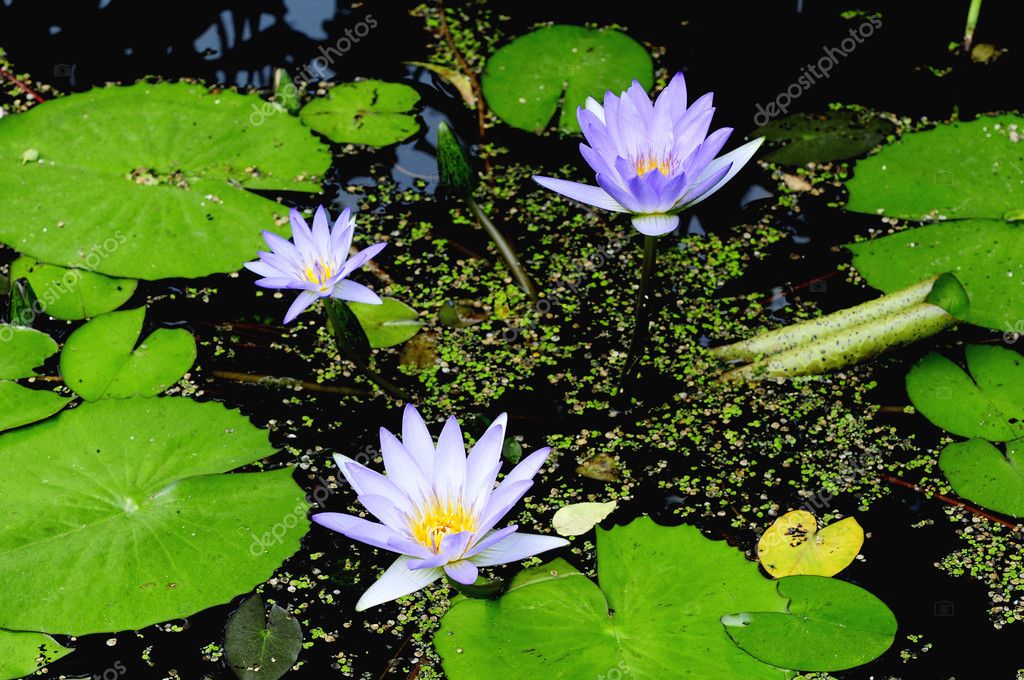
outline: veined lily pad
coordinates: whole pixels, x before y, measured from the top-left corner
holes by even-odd
[[[407,85],[376,80],[366,80],[336,85],[329,90],[326,97],[314,99],[304,106],[299,114],[303,123],[337,143],[355,143],[373,146],[384,146],[402,141],[419,130],[419,124],[412,110],[420,98],[419,92]]]
[[[268,579],[283,560],[296,550],[307,527],[308,504],[287,468],[270,472],[220,474],[273,454],[266,433],[252,426],[246,417],[215,403],[199,403],[183,398],[135,398],[85,403],[50,420],[0,435],[6,466],[0,481],[0,572],[18,575],[18,587],[5,589],[0,627],[19,630],[40,630],[73,635],[141,628],[158,622],[181,617],[226,601]]]
[[[241,680],[277,680],[288,672],[297,659],[302,647],[303,638],[300,623],[294,616],[276,604],[272,605],[268,617],[261,596],[255,595],[244,601],[228,620],[225,631],[225,656],[235,675]]]
[[[196,347],[194,337],[184,329],[157,329],[139,343],[146,308],[141,308],[102,315],[81,326],[70,335],[62,351],[60,361],[61,372],[67,385],[86,400],[135,396],[154,396],[166,390],[175,383],[189,370],[196,358]]]
[[[893,643],[897,629],[897,620],[889,608],[878,598],[858,586],[836,579],[819,576],[790,576],[779,581],[779,593],[791,600],[787,612],[748,612],[726,616],[722,620],[735,643],[753,656],[767,663],[808,671],[838,671],[865,664],[882,655]]]
[[[977,437],[993,441],[1007,441],[1024,436],[1024,357],[1009,348],[968,344],[965,353],[970,376],[952,361],[934,352],[925,356],[906,375],[907,392],[914,406],[934,424],[954,434],[969,438]]]
[[[83,269],[68,268],[40,263],[29,257],[20,257],[11,264],[10,277],[13,281],[23,277],[29,281],[45,313],[58,319],[73,320],[88,318],[114,310],[129,299],[137,287],[137,280],[113,278]]]
[[[1017,116],[996,116],[938,126],[932,130],[908,134],[892,145],[857,163],[854,177],[849,183],[849,210],[909,219],[946,220],[849,246],[855,255],[854,264],[870,284],[888,293],[925,277],[950,272],[958,277],[970,297],[969,322],[998,330],[1014,330],[1024,317],[1024,261],[1018,255],[1024,248],[1024,229],[1013,223],[1024,207],[1024,148],[1010,136],[1010,124],[1024,129],[1024,118]]]
[[[58,345],[49,335],[30,328],[10,325],[0,325],[0,379],[17,379],[36,375],[35,369],[58,350]]]
[[[244,189],[319,191],[318,179],[330,165],[330,151],[293,117],[273,109],[259,97],[226,91],[212,92],[196,84],[140,83],[132,86],[100,88],[50,100],[24,113],[0,118],[0,214],[0,241],[43,262],[68,267],[80,267],[112,276],[147,279],[200,276],[236,270],[264,246],[262,229],[288,234],[281,205]],[[28,148],[39,150],[38,160],[23,164],[21,154]]]
[[[372,348],[381,348],[401,344],[415,335],[424,324],[416,310],[395,298],[383,298],[383,304],[379,305],[349,302],[348,305],[366,334]]]
[[[832,576],[840,572],[855,559],[864,541],[864,531],[854,517],[845,518],[819,530],[814,515],[804,510],[797,510],[786,513],[777,519],[761,537],[757,547],[758,557],[767,572],[776,578],[798,575]]]
[[[552,25],[521,36],[499,49],[488,59],[482,78],[482,90],[488,105],[504,122],[516,128],[539,133],[547,128],[560,104],[558,129],[564,132],[580,132],[576,111],[591,95],[600,102],[608,89],[616,93],[626,90],[635,78],[648,90],[653,86],[653,64],[650,55],[642,45],[623,33],[609,29],[600,30],[571,25]]]
[[[939,466],[958,495],[993,510],[1017,517],[1024,517],[1024,440],[1018,440],[1007,443],[1005,455],[993,445],[979,439],[972,439],[967,441],[949,444],[940,455]]]
[[[10,429],[41,420],[55,413],[65,406],[71,400],[51,391],[32,389],[10,381],[0,380],[0,431]]]
[[[30,675],[52,661],[59,659],[73,651],[59,644],[49,636],[42,633],[0,630],[0,680],[14,680]]]
[[[599,586],[561,559],[521,572],[499,600],[458,599],[443,619],[434,640],[448,678],[459,680],[486,677],[498,680],[599,678],[614,669],[635,680],[665,679],[668,668],[673,678],[732,680],[785,679],[792,674],[754,659],[733,644],[720,622],[721,615],[739,610],[786,612],[786,601],[743,555],[722,542],[710,541],[692,526],[662,527],[645,517],[623,527],[597,531]]]
[[[890,122],[873,114],[842,110],[822,115],[797,113],[769,122],[752,133],[752,137],[764,136],[773,149],[764,155],[764,159],[776,163],[792,165],[847,159],[869,151],[880,143],[893,131],[894,127]]]

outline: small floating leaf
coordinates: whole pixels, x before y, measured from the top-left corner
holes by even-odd
[[[918,411],[936,425],[954,434],[969,438],[978,437],[992,441],[1006,441],[1024,436],[1024,357],[1010,349],[992,346],[967,345],[965,353],[970,376],[952,361],[934,352],[928,354],[912,367],[906,377],[907,394]]]
[[[863,544],[864,531],[853,517],[845,518],[819,530],[814,515],[804,510],[794,510],[786,513],[777,519],[761,537],[757,545],[758,558],[767,572],[776,578],[797,575],[833,576],[841,571],[855,559]]]
[[[268,619],[263,602],[259,595],[254,595],[244,601],[229,618],[225,630],[225,657],[236,676],[241,680],[277,680],[286,674],[296,662],[302,647],[303,636],[300,622],[287,611],[275,604],[271,606]]]
[[[0,630],[0,680],[14,680],[33,674],[48,663],[55,661],[74,651],[59,644],[49,636],[42,633]]]
[[[1024,440],[1018,440],[1007,443],[1005,455],[990,443],[979,439],[972,439],[947,445],[940,455],[939,466],[958,495],[992,510],[1017,517],[1024,517]]]
[[[55,318],[67,320],[76,320],[97,316],[116,309],[131,297],[137,286],[137,280],[110,277],[82,269],[68,268],[41,263],[24,255],[11,264],[11,279],[25,278],[29,281],[45,313]]]
[[[51,391],[32,389],[10,381],[0,380],[0,431],[22,426],[48,417],[63,408],[70,400]]]
[[[196,357],[196,345],[193,336],[184,329],[157,329],[139,343],[146,308],[141,308],[102,315],[81,326],[68,337],[60,357],[60,371],[67,385],[86,400],[135,396],[154,396],[174,385],[191,367]]]
[[[895,129],[891,122],[870,113],[842,110],[821,115],[817,114],[797,113],[767,123],[753,132],[750,137],[765,137],[772,150],[763,156],[765,160],[786,165],[801,165],[811,162],[821,162],[851,158],[869,151],[882,142]]]
[[[519,37],[496,51],[487,61],[482,78],[482,90],[489,107],[505,122],[513,127],[537,133],[546,130],[560,104],[561,110],[557,128],[564,132],[578,132],[577,107],[584,105],[588,95],[602,101],[607,89],[617,93],[626,90],[635,78],[646,89],[653,87],[653,65],[651,57],[643,46],[625,34],[611,29],[591,29],[580,26],[560,24],[542,28]]]
[[[59,346],[50,336],[37,330],[19,326],[0,324],[0,379],[18,379],[36,375],[36,369],[49,357],[57,352]]]
[[[729,635],[738,646],[756,658],[772,665],[806,671],[839,671],[867,663],[881,656],[893,643],[897,629],[897,620],[886,604],[864,589],[840,580],[818,576],[791,576],[778,581],[779,594],[791,599],[786,613],[752,611],[725,616],[722,621]]]
[[[414,336],[424,324],[416,310],[397,299],[384,297],[381,305],[351,302],[347,303],[365,333],[371,348],[382,348],[401,344]]]
[[[302,108],[300,116],[303,123],[337,143],[354,143],[375,146],[385,146],[402,141],[418,131],[420,126],[412,111],[420,98],[419,92],[407,85],[376,80],[366,80],[336,85],[329,90],[326,97],[314,99]]]
[[[588,532],[597,524],[606,518],[616,508],[617,504],[615,500],[606,502],[589,502],[577,503],[565,506],[557,510],[552,520],[552,526],[559,535],[566,536],[576,536]]]

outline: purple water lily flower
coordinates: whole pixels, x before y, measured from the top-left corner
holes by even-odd
[[[518,533],[516,524],[497,529],[496,525],[533,485],[532,479],[549,456],[550,448],[543,448],[526,457],[496,486],[507,419],[505,413],[497,418],[466,455],[462,433],[454,415],[447,420],[435,445],[422,417],[412,405],[405,407],[401,441],[383,427],[379,433],[386,477],[344,456],[334,455],[338,466],[362,503],[381,523],[341,513],[318,513],[311,520],[355,540],[401,555],[362,596],[356,606],[358,612],[424,588],[445,574],[461,584],[472,584],[477,578],[478,568],[520,560],[568,544],[566,540],[555,537]]]
[[[355,220],[348,207],[343,211],[332,228],[328,228],[328,214],[321,205],[314,214],[312,230],[296,209],[289,211],[293,242],[265,229],[262,234],[272,252],[259,251],[257,260],[244,263],[244,267],[264,278],[255,281],[257,286],[275,289],[291,289],[301,291],[285,315],[284,323],[288,323],[319,299],[329,297],[348,301],[381,304],[382,300],[369,288],[346,278],[382,250],[387,243],[377,243],[348,258],[355,227]]]
[[[657,236],[670,232],[679,225],[678,213],[710,196],[733,177],[751,158],[764,139],[752,141],[716,159],[731,132],[732,128],[722,128],[708,134],[713,113],[712,92],[702,96],[688,107],[684,78],[681,72],[676,74],[653,103],[637,80],[618,97],[609,91],[605,94],[603,106],[591,97],[576,113],[587,143],[580,144],[581,154],[596,173],[598,187],[539,175],[533,178],[542,186],[586,204],[613,211],[631,213],[633,226],[644,235]]]

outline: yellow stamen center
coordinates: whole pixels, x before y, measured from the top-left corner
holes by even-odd
[[[668,159],[660,159],[653,156],[646,156],[638,159],[635,164],[635,168],[638,176],[643,177],[646,173],[656,169],[663,175],[669,175],[671,169]]]
[[[329,280],[333,274],[332,268],[327,264],[318,260],[314,264],[307,266],[304,273],[307,279],[311,282],[319,286],[324,286]]]
[[[464,531],[476,531],[477,517],[458,502],[434,500],[422,510],[419,516],[413,519],[410,525],[411,534],[416,541],[436,553],[440,547],[441,541],[445,535],[457,533]]]

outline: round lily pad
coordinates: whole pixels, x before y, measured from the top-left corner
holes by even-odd
[[[0,241],[42,262],[67,267],[78,267],[116,277],[143,279],[199,276],[236,270],[265,246],[261,233],[264,228],[288,235],[286,211],[274,201],[245,189],[320,191],[318,179],[331,162],[330,151],[297,120],[257,97],[182,83],[141,83],[125,87],[108,87],[52,99],[24,113],[0,118],[0,209]],[[21,161],[26,148],[39,151],[34,162]]]
[[[154,623],[187,616],[235,597],[269,578],[282,561],[296,550],[308,526],[306,513],[309,506],[287,468],[268,472],[220,474],[273,454],[267,434],[251,425],[247,418],[216,403],[199,403],[181,397],[91,401],[47,421],[0,435],[6,463],[0,482],[0,511],[5,519],[0,535],[0,572],[17,575],[17,588],[5,588],[0,627],[18,630],[39,630],[72,635],[143,628]]]
[[[777,578],[795,575],[809,575],[832,576],[840,572],[854,560],[862,547],[864,539],[863,529],[853,517],[844,518],[819,530],[814,515],[804,510],[797,510],[786,513],[777,519],[761,537],[757,547],[758,557],[767,572]]]
[[[965,352],[969,375],[952,361],[934,352],[928,354],[913,366],[906,376],[907,394],[918,411],[936,425],[954,434],[966,437],[977,437],[993,441],[1007,441],[1024,436],[1024,357],[1014,350],[995,346],[967,345]]]
[[[1024,517],[1024,439],[1007,443],[1005,455],[991,443],[978,439],[948,444],[940,455],[939,466],[958,495],[992,510],[1017,517]]]
[[[62,646],[47,635],[34,632],[10,631],[0,629],[0,680],[14,680],[32,674],[47,664],[63,657],[74,650]]]
[[[137,286],[137,281],[133,279],[114,278],[82,269],[69,268],[41,263],[24,255],[13,262],[10,269],[10,279],[15,280],[26,277],[37,297],[44,312],[55,318],[67,320],[76,320],[96,316],[116,309],[131,297]]]
[[[18,427],[41,420],[57,412],[71,400],[48,390],[39,390],[26,387],[14,382],[3,380],[0,384],[0,431]]]
[[[191,367],[196,357],[196,346],[194,338],[187,330],[161,328],[154,331],[139,343],[146,308],[141,307],[136,309],[106,314],[95,318],[77,329],[68,337],[60,357],[61,374],[68,386],[85,399],[89,400],[135,396],[154,396],[174,385]]]
[[[608,90],[618,93],[627,89],[635,78],[648,90],[653,86],[653,63],[647,49],[624,33],[610,29],[591,29],[579,26],[559,24],[539,29],[519,37],[496,51],[487,61],[482,77],[482,90],[489,107],[505,122],[513,127],[537,133],[544,132],[561,104],[557,128],[564,132],[580,132],[576,111],[590,95],[600,101]]]
[[[753,132],[752,137],[765,137],[771,149],[762,157],[768,161],[788,165],[802,165],[808,163],[848,159],[867,152],[882,142],[895,129],[891,122],[870,113],[842,110],[821,114],[794,113],[784,118],[771,121]]]
[[[18,379],[36,375],[35,369],[58,350],[58,345],[50,336],[40,331],[25,327],[9,325],[0,325],[0,379]]]
[[[597,531],[598,574],[600,587],[562,559],[520,573],[500,600],[457,599],[444,617],[433,641],[450,680],[466,680],[485,677],[501,680],[536,678],[572,680],[605,677],[614,669],[627,678],[664,678],[668,668],[673,678],[729,680],[785,679],[792,674],[759,661],[733,645],[720,622],[721,615],[741,610],[785,612],[786,601],[744,556],[724,543],[708,540],[695,527],[660,527],[648,518],[639,518],[627,526]]]
[[[779,593],[791,599],[787,612],[748,612],[726,616],[722,620],[729,634],[739,647],[766,663],[806,671],[838,671],[865,664],[882,655],[893,643],[897,629],[897,620],[886,604],[867,591],[855,585],[837,579],[806,575],[783,578],[778,583]]]
[[[420,97],[419,93],[408,85],[377,80],[366,80],[336,85],[328,90],[326,97],[314,99],[304,106],[299,115],[303,123],[337,143],[354,143],[375,146],[385,146],[402,141],[419,130],[419,123],[412,112]]]
[[[403,302],[393,298],[382,298],[383,303],[378,305],[352,302],[347,303],[366,335],[372,348],[381,348],[401,344],[415,335],[424,324],[417,311]]]
[[[225,656],[231,668],[239,680],[278,680],[290,670],[297,659],[302,648],[303,637],[300,623],[294,616],[276,604],[271,605],[269,620],[260,595],[254,595],[244,601],[228,620],[225,630]]]

